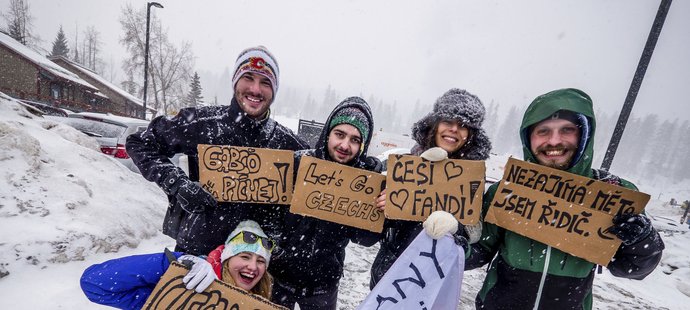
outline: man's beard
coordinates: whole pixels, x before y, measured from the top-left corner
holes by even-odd
[[[546,146],[537,148],[535,156],[536,159],[539,164],[552,168],[562,170],[566,170],[570,167],[574,157],[577,150],[576,146],[568,145],[559,145],[555,146]],[[543,158],[544,153],[553,150],[563,150],[564,154],[569,157],[564,161],[558,161],[555,159]]]

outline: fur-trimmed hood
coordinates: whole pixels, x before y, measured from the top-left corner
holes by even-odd
[[[412,130],[412,135],[417,144],[412,150],[413,154],[421,153],[429,145],[430,141],[428,141],[431,131],[435,129],[437,123],[443,120],[457,120],[470,130],[468,141],[458,151],[453,154],[449,154],[450,158],[458,159],[479,160],[486,160],[492,147],[485,130],[481,127],[484,120],[485,113],[485,109],[478,97],[464,90],[453,88],[437,99],[432,111],[413,125]]]

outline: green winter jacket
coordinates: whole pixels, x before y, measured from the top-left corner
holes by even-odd
[[[465,270],[477,268],[491,261],[485,281],[476,299],[476,309],[592,309],[592,287],[595,265],[587,261],[490,223],[484,222],[482,236],[479,242],[472,245],[469,256],[466,261]],[[520,132],[525,160],[536,164],[536,160],[530,149],[528,131],[529,127],[547,118],[559,110],[568,110],[586,116],[589,123],[588,130],[584,128],[580,143],[580,150],[572,167],[566,171],[580,175],[605,181],[632,189],[638,190],[633,184],[602,171],[592,169],[592,159],[595,127],[595,121],[591,99],[584,93],[575,89],[561,89],[538,97],[529,105],[522,122]],[[663,244],[657,232],[653,231],[648,238],[637,244],[647,244],[651,246],[621,246],[607,268],[616,276],[638,279],[642,279],[651,272],[660,260]],[[482,216],[486,214],[496,191],[498,183],[491,186],[485,195]]]

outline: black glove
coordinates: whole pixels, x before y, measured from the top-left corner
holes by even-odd
[[[164,180],[161,188],[169,195],[175,196],[180,207],[189,213],[202,213],[208,209],[217,207],[217,202],[213,196],[191,180],[179,169],[175,169],[173,172],[169,173]]]
[[[652,231],[652,225],[650,220],[644,214],[638,214],[626,213],[617,215],[613,219],[614,225],[608,228],[608,232],[612,233],[622,240],[624,245],[632,245],[648,237]]]
[[[469,243],[467,238],[461,234],[459,233],[455,233],[457,234],[453,234],[454,240],[457,245],[462,247],[465,253],[467,253],[469,250]],[[458,232],[462,230],[463,231],[465,230],[463,229],[459,229]]]
[[[384,168],[382,162],[375,157],[369,156],[365,156],[363,160],[362,168],[366,170],[377,172],[381,172]]]

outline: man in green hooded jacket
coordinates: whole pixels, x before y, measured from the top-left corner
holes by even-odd
[[[476,309],[592,309],[592,287],[596,266],[592,263],[485,221],[479,242],[472,245],[465,266],[466,270],[477,268],[491,262],[482,288],[476,298]],[[524,115],[520,131],[525,160],[635,190],[635,185],[603,170],[592,169],[594,135],[596,126],[591,97],[578,89],[559,89],[537,97],[530,105]],[[607,267],[614,276],[640,280],[650,274],[659,262],[664,245],[659,235],[645,215],[622,214],[615,217],[609,231],[624,241]],[[484,196],[483,215],[485,215],[497,189],[498,184],[493,184]]]

